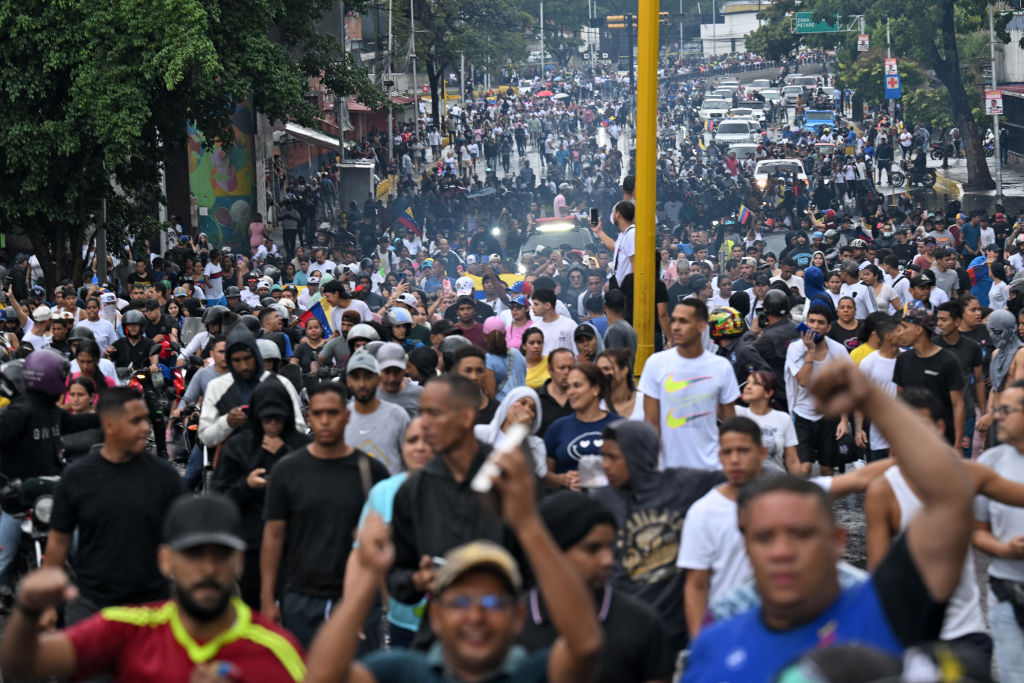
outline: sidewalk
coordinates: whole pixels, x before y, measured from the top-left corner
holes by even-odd
[[[942,169],[942,160],[929,160],[929,167],[936,168],[940,179],[935,188],[937,193],[950,195],[950,199],[959,199],[965,210],[983,209],[988,211],[998,201],[995,190],[978,192],[967,192],[962,188],[967,181],[968,172],[965,159],[948,159],[949,169]],[[1015,214],[1024,207],[1024,169],[1016,166],[1009,166],[1002,169],[1002,184],[1003,196],[1001,202],[1009,214]],[[995,177],[995,157],[986,158],[991,174]],[[940,185],[947,186],[956,191],[940,190]]]

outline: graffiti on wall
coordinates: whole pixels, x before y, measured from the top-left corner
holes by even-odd
[[[205,233],[212,246],[220,247],[226,244],[236,248],[248,245],[248,227],[255,212],[254,157],[253,139],[255,128],[255,118],[249,103],[237,104],[232,121],[236,142],[232,149],[226,150],[217,145],[212,150],[203,147],[203,136],[190,123],[188,130],[189,184],[196,209],[196,219],[200,233]]]

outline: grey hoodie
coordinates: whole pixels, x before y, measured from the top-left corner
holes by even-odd
[[[617,441],[626,459],[631,481],[626,488],[607,487],[595,490],[592,495],[610,508],[617,519],[616,566],[613,577],[615,585],[644,601],[660,614],[675,648],[682,649],[688,638],[682,602],[685,572],[676,566],[684,519],[690,506],[725,479],[721,472],[681,468],[658,471],[660,438],[647,422],[620,420],[606,428],[604,435]]]

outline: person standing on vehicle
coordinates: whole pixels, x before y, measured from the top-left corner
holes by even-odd
[[[292,402],[282,382],[263,382],[254,391],[251,399],[249,427],[228,439],[219,455],[210,485],[212,491],[225,494],[237,503],[242,519],[241,536],[246,544],[243,573],[238,583],[242,600],[255,611],[260,608],[260,552],[262,540],[265,493],[275,464],[287,454],[302,448],[310,442],[309,437],[296,431]]]
[[[113,387],[100,395],[97,412],[103,432],[103,443],[95,445],[88,455],[76,461],[65,470],[55,493],[53,511],[43,566],[62,570],[70,554],[73,534],[77,531],[77,549],[75,555],[78,595],[65,608],[66,623],[73,624],[108,606],[153,601],[167,597],[168,583],[157,567],[156,554],[162,521],[174,500],[186,491],[182,480],[171,463],[146,451],[150,428],[149,410],[144,399],[129,387]]]
[[[67,360],[54,351],[41,350],[32,352],[25,360],[21,375],[26,389],[0,412],[0,473],[6,481],[25,480],[34,477],[59,475],[61,470],[62,434],[97,427],[99,422],[95,414],[72,415],[57,406],[56,401],[65,390],[69,364]],[[0,500],[0,587],[5,587],[10,577],[10,570],[17,556],[20,534],[20,521],[12,515],[26,511],[15,498]]]
[[[307,646],[341,594],[344,583],[344,572],[351,546],[352,533],[357,528],[362,505],[374,484],[389,476],[383,464],[345,442],[344,435],[349,416],[346,387],[338,383],[322,382],[311,389],[308,415],[312,429],[313,443],[284,457],[276,464],[267,489],[260,565],[261,579],[261,613],[268,618],[280,622]],[[278,580],[282,575],[285,582],[282,596],[277,594]]]
[[[222,496],[180,497],[171,507],[163,524],[163,542],[153,559],[159,564],[163,580],[172,586],[172,600],[154,605],[114,607],[61,631],[40,632],[41,613],[62,603],[75,590],[62,568],[46,568],[28,575],[19,586],[16,610],[8,622],[0,650],[0,664],[6,674],[35,679],[51,677],[76,680],[108,674],[120,681],[186,681],[216,683],[244,680],[278,683],[301,681],[305,673],[302,651],[289,633],[253,612],[232,592],[242,569],[241,521],[236,507]]]

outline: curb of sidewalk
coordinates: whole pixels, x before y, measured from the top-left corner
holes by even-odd
[[[936,169],[937,180],[934,189],[937,193],[949,195],[955,198],[960,198],[963,194],[963,188],[962,184],[945,176],[940,169]]]

